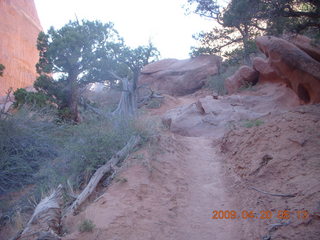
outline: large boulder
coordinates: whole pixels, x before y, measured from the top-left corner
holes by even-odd
[[[309,38],[306,36],[295,34],[290,34],[292,35],[288,35],[284,36],[284,40],[285,39],[292,43],[305,52],[313,58],[318,61],[320,61],[320,45],[319,45],[314,42]]]
[[[256,41],[258,48],[268,57],[267,62],[275,71],[282,81],[286,83],[288,87],[292,88],[301,100],[305,103],[320,103],[320,63],[293,44],[283,39],[268,36],[257,37]]]
[[[39,58],[39,54],[36,47],[37,36],[42,29],[37,13],[35,5],[33,0],[0,0],[0,14],[1,18],[0,25],[0,63],[5,66],[4,76],[1,79],[0,96],[5,94],[11,86],[13,89],[26,87],[32,85],[36,78],[36,70],[35,66]]]
[[[259,71],[259,83],[268,82],[285,82],[286,80],[287,79],[282,79],[277,73],[274,68],[272,68],[268,62],[268,60],[260,57],[255,57],[253,60],[253,67],[258,73]]]
[[[246,121],[254,121],[259,118],[268,116],[286,111],[299,105],[299,99],[293,91],[282,83],[266,83],[268,82],[257,85],[256,91],[251,91],[244,94],[236,94],[228,96],[223,96],[216,99],[212,96],[208,96],[201,98],[196,102],[192,104],[186,104],[170,110],[165,113],[162,119],[163,123],[173,132],[185,136],[208,136],[218,138],[222,137],[227,129],[226,126],[238,125]]]
[[[255,85],[258,81],[259,76],[259,72],[247,66],[241,66],[233,75],[225,80],[225,87],[228,93],[229,94],[233,94],[235,93],[242,87],[250,85]]]
[[[139,81],[140,85],[147,85],[153,89],[162,93],[168,94],[174,96],[181,96],[193,93],[194,92],[202,87],[209,76],[214,75],[218,73],[221,61],[221,58],[217,56],[212,55],[210,56],[201,56],[189,59],[183,60],[171,59],[167,59],[161,60],[157,62],[149,64],[142,69],[140,79]]]

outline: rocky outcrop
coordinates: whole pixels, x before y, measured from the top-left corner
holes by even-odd
[[[219,138],[223,136],[226,125],[241,124],[242,121],[254,120],[266,116],[272,113],[279,113],[299,105],[299,100],[295,93],[290,89],[286,87],[283,83],[265,83],[257,85],[256,91],[245,92],[246,95],[237,94],[223,97],[216,99],[212,96],[208,96],[204,98],[200,98],[196,103],[185,105],[167,112],[162,119],[163,123],[173,132],[185,136],[207,136]]]
[[[253,67],[258,73],[259,71],[259,83],[266,82],[283,82],[287,80],[281,78],[277,73],[269,64],[267,60],[260,57],[257,57],[253,59]]]
[[[11,86],[15,89],[32,85],[36,78],[36,71],[35,66],[38,61],[39,55],[36,46],[36,42],[38,34],[42,29],[40,24],[35,5],[33,0],[0,0],[0,14],[1,18],[0,25],[0,63],[6,66],[3,77],[0,79],[1,83],[0,88],[0,96],[5,94],[5,93]]]
[[[162,93],[168,94],[174,96],[180,96],[189,94],[194,92],[199,89],[204,85],[206,80],[209,76],[217,74],[219,71],[221,60],[218,56],[210,55],[212,56],[201,56],[185,60],[169,59],[165,59],[148,65],[143,68],[141,72],[141,76],[139,81],[140,85],[146,84],[153,89]]]
[[[225,87],[228,93],[229,94],[233,94],[235,93],[242,87],[255,85],[258,81],[259,76],[259,72],[247,66],[242,66],[230,77],[225,80]]]
[[[288,87],[292,88],[301,100],[305,103],[320,103],[320,63],[299,48],[293,44],[283,39],[267,36],[266,36],[256,38],[257,47],[267,56],[267,62],[268,64],[280,78],[278,79],[286,83]],[[256,62],[255,69],[259,68]]]
[[[292,43],[305,52],[313,58],[318,61],[320,61],[320,45],[315,43],[311,39],[306,36],[294,34],[295,35],[288,35],[284,36],[284,39]]]

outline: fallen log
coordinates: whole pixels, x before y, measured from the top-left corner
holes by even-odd
[[[63,188],[60,184],[57,189],[49,196],[40,201],[40,202],[36,207],[34,212],[31,218],[27,224],[25,228],[17,239],[22,240],[49,239],[56,240],[61,239],[59,236],[61,225],[62,207],[63,201]]]
[[[92,193],[96,188],[98,184],[106,173],[107,173],[113,169],[115,165],[116,165],[128,155],[139,143],[141,139],[139,136],[132,136],[124,148],[122,149],[105,164],[98,169],[97,170],[91,178],[88,184],[73,203],[67,210],[65,215],[71,214],[76,215],[80,206],[81,206]]]

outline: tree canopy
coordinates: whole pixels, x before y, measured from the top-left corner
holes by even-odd
[[[231,0],[226,7],[220,6],[217,0],[188,0],[188,3],[194,7],[194,12],[202,16],[212,19],[218,24],[209,32],[206,33],[202,32],[194,37],[200,41],[202,47],[193,49],[193,54],[207,54],[220,52],[223,48],[233,46],[241,46],[243,57],[246,59],[252,50],[252,41],[258,35],[267,34],[280,35],[286,32],[305,33],[320,34],[320,1],[316,0]]]
[[[156,49],[151,45],[146,47],[139,47],[135,49],[131,49],[125,45],[123,40],[114,28],[112,23],[108,23],[104,24],[100,22],[83,20],[84,21],[71,21],[60,29],[57,30],[51,27],[47,34],[42,32],[38,35],[37,46],[40,53],[40,58],[36,67],[40,76],[34,84],[36,89],[48,95],[58,106],[65,117],[77,122],[79,121],[78,102],[81,89],[90,83],[108,81],[111,86],[118,84],[119,80],[123,78],[130,79],[139,74],[140,68],[147,63],[152,57],[156,57],[158,53]]]

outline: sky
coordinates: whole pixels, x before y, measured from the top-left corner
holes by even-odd
[[[189,58],[190,46],[196,46],[197,42],[192,37],[192,35],[203,30],[209,31],[213,23],[209,20],[202,18],[195,14],[185,15],[186,11],[182,6],[187,3],[187,0],[53,0],[35,0],[38,13],[42,26],[45,32],[51,25],[56,28],[60,28],[70,20],[80,19],[97,20],[104,22],[114,22],[115,28],[124,39],[128,46],[134,47],[141,45],[147,45],[150,40],[157,47],[161,54],[161,58],[173,58],[182,59]]]

